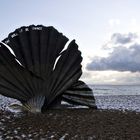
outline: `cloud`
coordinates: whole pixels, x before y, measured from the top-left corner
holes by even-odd
[[[136,43],[135,40],[136,38],[137,40],[137,35],[132,33],[126,34],[124,34],[116,33],[112,35],[110,43],[111,41],[112,45],[112,52],[109,53],[108,57],[94,57],[91,62],[87,64],[86,69],[90,71],[102,71],[109,70],[125,72],[124,71],[136,72],[140,72],[140,44]],[[126,47],[126,43],[130,43],[132,44]],[[119,44],[116,46],[114,45]],[[114,46],[116,47],[113,47]]]
[[[85,76],[85,72],[83,72],[83,76],[81,77],[81,81],[82,80],[89,84],[107,84],[112,85],[110,84],[121,85],[133,85],[137,84],[136,85],[140,84],[140,73],[138,72],[134,72],[136,73],[128,72],[128,71],[121,73],[123,72],[111,71],[90,71],[86,72],[86,74]],[[90,76],[86,77],[87,73],[89,73],[87,74],[91,76],[89,77]]]
[[[120,34],[122,33],[114,33],[111,38],[112,41],[116,44],[124,44],[132,42],[136,37],[137,39],[137,37],[136,33]]]
[[[116,25],[119,25],[120,24],[120,20],[118,19],[110,19],[109,21],[109,25],[112,27]]]

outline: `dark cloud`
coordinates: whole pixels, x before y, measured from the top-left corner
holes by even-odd
[[[118,34],[118,33],[112,36],[111,40],[115,38],[115,43],[120,43],[122,44],[118,46],[113,48],[113,50],[109,55],[108,57],[97,57],[93,58],[91,63],[87,64],[86,69],[92,71],[102,71],[106,70],[123,71],[140,72],[140,44],[138,44],[136,43],[128,47],[123,46],[123,44],[130,42],[131,42],[135,35],[136,38],[136,35],[129,33],[128,36],[123,36],[122,34]],[[114,45],[113,43],[112,45]]]

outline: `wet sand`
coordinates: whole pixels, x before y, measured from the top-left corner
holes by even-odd
[[[128,111],[110,110],[104,110],[82,109],[63,109],[61,110],[49,110],[44,114],[36,114],[38,115],[30,114],[19,114],[19,115],[6,111],[0,111],[0,140],[8,140],[12,139],[17,140],[53,140],[140,140],[140,113],[132,111]]]

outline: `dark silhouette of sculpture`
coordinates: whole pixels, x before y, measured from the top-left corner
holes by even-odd
[[[20,101],[27,110],[31,112],[39,112],[44,111],[48,108],[54,107],[61,107],[61,101],[65,101],[71,104],[78,105],[85,105],[96,109],[95,101],[92,90],[83,82],[78,80],[82,74],[81,67],[81,62],[82,60],[81,53],[78,49],[78,47],[74,40],[68,45],[67,49],[63,50],[65,45],[69,39],[62,34],[58,32],[55,28],[51,27],[47,27],[40,25],[36,26],[32,25],[27,27],[22,27],[9,34],[9,36],[1,42],[0,46],[0,94],[5,96],[14,98]],[[12,54],[7,47],[8,46],[13,50],[14,54]]]

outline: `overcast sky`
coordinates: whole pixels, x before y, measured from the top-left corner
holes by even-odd
[[[70,39],[76,39],[77,44],[78,44],[84,58],[83,65],[83,71],[84,73],[82,77],[83,80],[91,84],[140,84],[140,13],[140,0],[74,0],[25,0],[21,1],[17,0],[2,0],[0,6],[0,39],[2,40],[7,37],[8,34],[13,31],[17,28],[24,25],[36,24],[42,24],[46,26],[52,25],[56,28]]]

